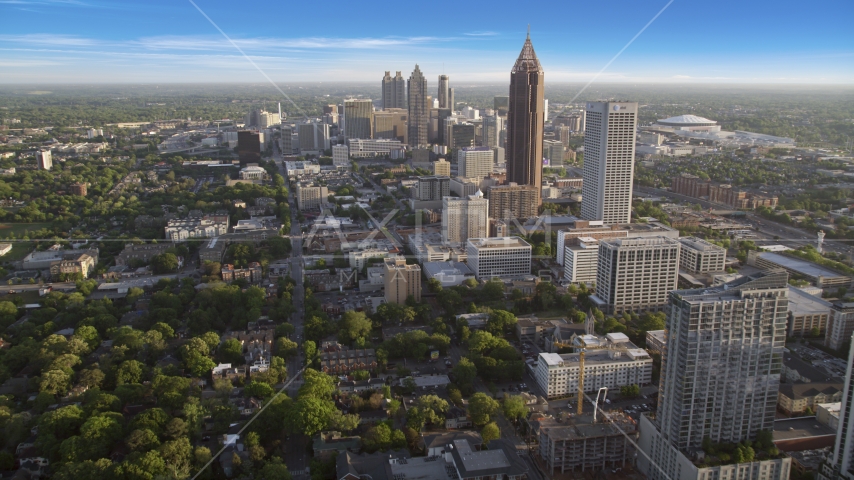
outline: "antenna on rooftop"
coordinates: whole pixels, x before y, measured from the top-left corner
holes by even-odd
[[[530,39],[530,24],[528,24],[527,29],[527,39]]]

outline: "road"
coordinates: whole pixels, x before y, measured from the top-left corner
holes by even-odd
[[[292,243],[291,264],[291,277],[297,282],[292,293],[292,299],[295,312],[291,317],[291,322],[295,330],[291,338],[296,342],[301,345],[304,339],[303,332],[305,305],[305,298],[304,279],[302,261],[302,242],[303,238],[300,229],[300,224],[297,218],[298,212],[293,192],[289,192],[289,203],[292,207],[291,212],[291,228],[289,237]],[[287,452],[284,460],[294,480],[303,480],[308,478],[305,469],[309,466],[306,449],[306,445],[310,443],[310,439],[302,435],[291,434],[286,443]],[[304,360],[301,354],[290,358],[287,362],[287,372],[298,372],[303,366]],[[278,146],[274,141],[274,160],[277,164],[282,175],[287,178],[282,161],[282,155],[279,151]],[[293,398],[302,384],[301,379],[296,379],[290,386],[286,393]]]

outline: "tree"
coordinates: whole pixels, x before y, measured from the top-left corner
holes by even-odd
[[[627,398],[634,398],[640,395],[640,387],[636,384],[631,385],[620,386],[620,396]]]
[[[245,360],[243,353],[243,346],[240,340],[235,338],[231,338],[224,341],[218,348],[218,355],[223,363],[229,363],[233,365],[242,365]]]
[[[119,367],[116,372],[116,381],[117,385],[130,384],[136,384],[141,383],[144,365],[140,362],[135,360],[125,360]]]
[[[452,372],[454,376],[454,380],[463,392],[471,392],[474,388],[474,381],[477,376],[477,370],[473,362],[471,362],[467,357],[462,357],[458,363],[453,367]]]
[[[372,329],[372,323],[363,312],[348,311],[343,314],[341,321],[341,328],[339,332],[338,337],[342,342],[350,344],[361,339],[362,341],[369,336]]]
[[[441,292],[443,288],[442,285],[440,281],[434,278],[430,278],[427,283],[428,289],[430,292],[435,294]]]
[[[274,390],[269,384],[253,380],[246,385],[245,389],[245,393],[248,395],[260,398],[262,399],[270,397],[274,394]]]
[[[476,392],[469,400],[469,405],[468,410],[474,424],[479,426],[484,425],[489,422],[491,416],[499,407],[498,402],[482,392]]]
[[[326,428],[334,406],[331,401],[323,400],[319,398],[308,396],[302,396],[294,405],[295,414],[293,418],[295,428],[301,433],[309,437],[313,436]]]
[[[68,392],[71,386],[71,378],[69,374],[62,370],[52,370],[43,373],[39,384],[40,392],[47,393],[53,395],[63,395]]]
[[[149,429],[136,429],[129,434],[125,440],[126,445],[133,451],[145,452],[159,447],[160,442],[156,434]]]
[[[258,476],[259,480],[292,480],[292,477],[286,465],[278,457],[274,457],[270,461],[265,463]],[[312,475],[314,472],[314,468],[312,468]]]
[[[527,416],[528,410],[524,400],[521,396],[509,396],[504,399],[502,407],[505,417],[514,421]]]
[[[299,390],[298,398],[302,398],[307,397],[319,399],[330,399],[336,388],[333,378],[326,374],[312,369],[306,369],[303,374],[304,383]]]
[[[297,355],[299,348],[298,344],[286,337],[279,337],[275,342],[275,351],[277,355],[283,358],[289,358]]]
[[[316,342],[309,340],[304,341],[302,346],[305,357],[307,362],[311,362],[317,354]]]
[[[359,415],[355,414],[345,414],[335,408],[328,419],[329,428],[342,432],[349,432],[358,428],[361,419]]]
[[[495,422],[490,422],[484,425],[481,431],[481,436],[484,444],[488,444],[490,441],[500,439],[500,431],[498,427]]]
[[[156,274],[160,274],[173,273],[177,271],[179,265],[177,256],[174,253],[166,253],[156,255],[151,258],[151,264],[152,268]]]
[[[392,439],[392,431],[386,423],[380,423],[368,429],[368,430],[363,437],[363,443],[366,450],[370,451],[385,450],[390,447]]]
[[[505,310],[493,310],[488,319],[487,324],[487,329],[494,335],[500,335],[509,329],[515,326],[518,320],[514,314]]]

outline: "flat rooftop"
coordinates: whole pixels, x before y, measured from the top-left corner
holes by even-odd
[[[725,254],[725,250],[721,247],[717,245],[711,243],[705,240],[695,237],[684,237],[679,239],[679,242],[684,246],[690,248],[694,250],[706,252],[707,251],[712,251],[721,252],[721,254]]]
[[[480,238],[469,238],[468,243],[480,249],[496,249],[519,248],[530,248],[532,246],[519,237],[502,237]]]
[[[788,310],[796,315],[804,315],[824,313],[829,313],[832,304],[822,299],[809,294],[800,289],[793,287],[789,287],[788,292],[789,303],[788,304]]]
[[[559,423],[554,417],[546,417],[538,421],[541,431],[549,436],[553,441],[583,439],[611,436],[622,436],[623,434],[615,427],[614,422],[625,432],[629,434],[637,430],[637,424],[625,414],[617,412],[608,412],[607,420],[605,420],[604,413],[597,417],[599,421],[594,425],[591,414],[584,414]]]
[[[837,278],[846,276],[841,273],[811,262],[797,258],[787,256],[772,252],[764,252],[758,255],[760,258],[774,263],[784,268],[795,271],[803,275],[815,278],[822,277],[826,277]]]
[[[774,424],[773,441],[780,441],[800,439],[821,436],[836,436],[836,430],[822,424],[814,417],[803,417],[791,419],[775,420]]]

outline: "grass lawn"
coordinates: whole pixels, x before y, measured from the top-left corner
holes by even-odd
[[[12,243],[12,250],[8,253],[0,257],[0,261],[5,261],[10,262],[20,260],[22,259],[33,250],[33,244],[30,242],[25,242],[17,241]],[[1,239],[0,243],[2,243]]]
[[[6,237],[12,234],[17,236],[29,230],[30,232],[50,227],[52,223],[43,222],[41,223],[0,223],[0,237]]]

